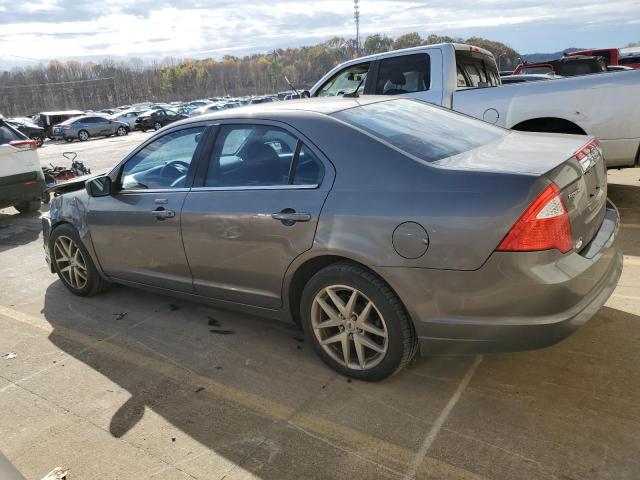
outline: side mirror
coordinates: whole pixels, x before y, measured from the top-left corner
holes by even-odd
[[[310,92],[308,90],[304,90],[302,93],[301,98],[310,98]]]
[[[95,178],[88,180],[85,184],[85,188],[87,192],[90,197],[100,197],[109,196],[112,192],[112,185],[111,178],[107,175]]]

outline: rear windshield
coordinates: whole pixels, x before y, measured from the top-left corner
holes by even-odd
[[[428,162],[432,162],[468,151],[503,137],[508,131],[480,121],[417,101],[405,98],[359,106],[334,113],[333,116],[365,131],[375,137],[388,143],[405,152]]]
[[[458,89],[471,88],[480,88],[496,86],[500,84],[499,77],[499,73],[495,62],[492,56],[479,52],[472,51],[456,50],[457,76],[457,85]]]

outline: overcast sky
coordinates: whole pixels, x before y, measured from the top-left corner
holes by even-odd
[[[189,57],[220,57],[225,54],[241,55],[280,47],[308,45],[333,36],[354,36],[353,4],[351,0],[304,1],[274,0],[129,0],[122,1],[93,0],[0,0],[0,62],[24,59],[48,59],[58,57],[104,56],[162,58],[166,56]],[[570,47],[591,47],[620,46],[640,40],[640,0],[480,0],[461,2],[446,0],[360,0],[362,36],[379,32],[393,36],[415,30],[424,36],[433,33],[465,37],[476,35],[504,42],[522,53],[551,52]]]

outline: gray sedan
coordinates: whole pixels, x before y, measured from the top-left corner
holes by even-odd
[[[330,98],[267,104],[192,118],[166,126],[131,153],[108,174],[81,184],[63,184],[51,204],[51,216],[43,219],[45,251],[51,269],[71,292],[83,296],[95,295],[113,282],[255,314],[291,320],[304,330],[306,338],[327,365],[345,375],[364,380],[380,380],[402,369],[416,353],[492,352],[538,348],[559,341],[594,314],[612,293],[622,270],[622,257],[617,245],[619,214],[607,197],[606,173],[600,147],[592,137],[511,132],[412,99]]]
[[[78,116],[67,120],[54,126],[52,130],[53,138],[60,138],[70,142],[76,139],[81,141],[85,141],[92,137],[107,136],[117,135],[122,136],[129,134],[130,129],[129,125],[123,122],[109,119],[101,116]]]

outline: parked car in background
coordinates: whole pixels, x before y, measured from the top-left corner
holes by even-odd
[[[113,115],[110,119],[124,123],[128,125],[129,130],[135,130],[135,120],[145,111],[137,110],[130,110],[124,111]]]
[[[0,115],[0,208],[5,208],[11,206],[15,207],[20,213],[34,212],[39,210],[46,186],[37,151],[37,143],[20,132],[8,123]]]
[[[624,65],[633,68],[640,68],[640,58],[633,60],[629,60],[629,57],[622,54],[618,48],[600,48],[602,49],[582,50],[566,53],[565,56],[569,57],[582,55],[587,56],[596,56],[604,58],[606,64],[611,66]]]
[[[39,126],[45,129],[46,137],[53,138],[53,126],[74,117],[84,115],[85,111],[75,110],[67,110],[65,111],[54,111],[42,112],[38,114],[35,123]]]
[[[263,97],[256,97],[252,98],[249,102],[249,104],[253,105],[257,104],[273,102],[276,101],[272,98],[267,96]]]
[[[537,63],[527,63],[519,64],[514,70],[514,75],[525,74],[554,74],[564,76],[572,76],[583,75],[607,72],[607,67],[608,63],[604,57],[599,57],[580,55],[562,57],[561,59]]]
[[[623,266],[618,244],[619,214],[607,197],[606,171],[599,144],[591,137],[534,134],[510,131],[412,99],[373,98],[329,98],[276,103],[192,118],[157,133],[126,157],[112,171],[53,198],[49,216],[43,217],[43,239],[49,266],[71,292],[82,297],[99,293],[110,281],[260,315],[291,319],[304,329],[307,342],[328,366],[347,376],[363,380],[381,380],[405,367],[419,349],[425,353],[495,352],[539,348],[559,341],[597,312],[614,290]]]
[[[53,131],[53,138],[66,140],[68,143],[74,140],[87,141],[90,137],[110,136],[114,135],[123,136],[128,134],[130,129],[127,123],[109,119],[101,116],[84,116],[72,118],[54,126]]]
[[[169,109],[160,109],[158,110],[145,112],[136,119],[135,124],[135,128],[144,131],[151,129],[157,130],[173,122],[183,119],[188,118],[187,115],[181,114]]]
[[[549,74],[521,74],[515,75],[501,76],[501,84],[506,85],[516,83],[521,83],[530,82],[551,80],[558,79],[563,77],[559,75]]]
[[[15,128],[29,138],[36,141],[38,146],[42,146],[46,137],[45,130],[44,128],[40,127],[28,119],[23,117],[21,118],[11,118],[6,120],[6,124],[7,123]]]
[[[600,75],[576,76],[555,81],[541,81],[501,86],[495,59],[489,51],[469,45],[447,43],[394,51],[351,60],[334,68],[319,80],[308,93],[312,96],[325,96],[369,94],[384,95],[401,95],[440,105],[506,128],[527,131],[594,135],[600,140],[608,167],[631,167],[637,164],[640,145],[640,110],[632,99],[640,98],[640,70]]]
[[[619,65],[631,67],[635,69],[640,69],[640,52],[635,52],[637,53],[632,53],[624,54],[620,57],[619,61]]]
[[[217,103],[218,104],[210,104],[196,109],[191,112],[189,116],[196,116],[211,113],[225,109],[225,106],[221,104]]]

